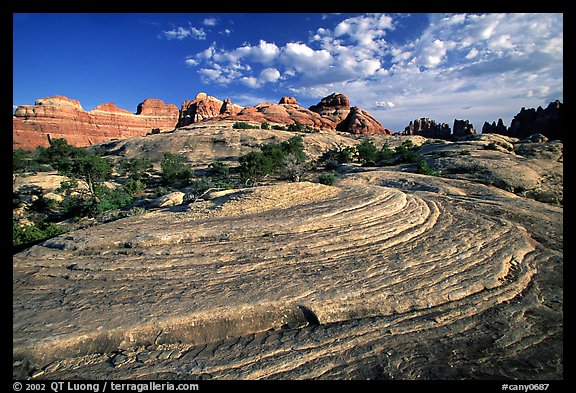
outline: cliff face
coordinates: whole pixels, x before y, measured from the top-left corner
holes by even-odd
[[[55,96],[36,100],[35,105],[22,105],[17,108],[13,117],[13,149],[33,150],[38,146],[48,147],[48,135],[52,138],[64,138],[71,144],[78,146],[85,146],[114,139],[119,139],[145,135],[155,128],[162,130],[169,130],[174,129],[178,121],[179,112],[177,107],[157,99],[148,99],[138,105],[136,114],[120,108],[112,103],[101,104],[91,111],[85,111],[78,101],[62,96]]]

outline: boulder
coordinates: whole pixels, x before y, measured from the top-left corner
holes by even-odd
[[[154,200],[150,202],[149,207],[156,207],[160,208],[164,207],[175,206],[182,204],[184,199],[185,193],[177,191],[159,197]]]

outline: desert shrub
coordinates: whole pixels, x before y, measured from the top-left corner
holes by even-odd
[[[267,122],[262,122],[260,126],[260,128],[266,130],[270,130],[271,128],[270,124]]]
[[[32,223],[29,225],[21,225],[16,222],[13,222],[13,246],[17,247],[20,246],[31,245],[40,241],[54,237],[67,231],[69,229],[65,226],[54,223],[46,222]]]
[[[304,161],[298,159],[293,153],[289,153],[285,158],[284,163],[281,170],[281,174],[282,178],[291,180],[295,182],[300,181],[302,177],[306,170],[304,163]]]
[[[417,173],[432,176],[439,176],[439,172],[431,169],[432,168],[429,168],[426,160],[423,159],[418,161],[416,165],[416,169]]]
[[[236,129],[255,129],[260,128],[259,126],[255,126],[250,124],[246,122],[236,122],[233,124],[233,128]]]
[[[193,171],[190,165],[185,163],[186,158],[182,155],[169,152],[166,152],[161,162],[161,177],[165,184],[188,184],[193,175]]]
[[[90,207],[89,213],[90,217],[107,211],[119,209],[131,205],[134,201],[133,195],[123,187],[110,188],[102,185],[98,185],[96,191],[97,198]]]
[[[254,181],[272,173],[277,170],[285,166],[287,157],[291,155],[295,163],[302,164],[306,161],[306,155],[304,151],[303,139],[299,134],[284,142],[264,145],[260,147],[260,152],[256,151],[250,152],[240,157],[240,171],[241,177],[245,180],[253,179]]]
[[[268,156],[262,152],[253,151],[244,155],[239,158],[240,166],[240,173],[242,178],[247,179],[258,179],[269,174],[273,171],[274,167],[274,163],[272,159]]]
[[[468,150],[463,150],[458,153],[461,155],[471,155],[471,152]]]
[[[277,125],[273,125],[272,128],[274,130],[278,130],[285,131],[288,129],[284,126]]]
[[[498,145],[494,142],[490,142],[489,144],[484,147],[484,149],[489,150],[499,150],[498,147]]]
[[[129,178],[131,179],[128,179],[124,186],[124,189],[129,195],[134,196],[138,196],[142,194],[146,188],[146,184],[142,181],[138,179],[133,178]]]
[[[379,164],[384,165],[388,164],[393,157],[395,153],[395,151],[390,148],[388,144],[384,144],[380,150],[378,152],[377,158],[376,162],[381,163]]]
[[[335,183],[336,179],[336,177],[334,173],[328,172],[330,173],[325,173],[321,174],[318,178],[318,182],[322,184],[328,185],[332,185]]]
[[[304,125],[304,124],[298,122],[294,122],[296,123],[289,124],[286,129],[288,131],[302,132],[309,133],[319,132],[319,131],[308,125]]]
[[[212,162],[210,165],[209,163],[206,173],[209,176],[221,179],[224,178],[228,178],[229,176],[230,171],[230,167],[227,165],[221,162]]]
[[[20,149],[14,149],[13,152],[13,173],[30,172],[37,172],[48,171],[53,169],[49,164],[38,159],[38,150],[31,151],[27,151]]]
[[[286,155],[291,154],[295,157],[297,161],[302,163],[307,159],[306,155],[304,151],[303,139],[301,135],[296,135],[288,140],[281,143],[280,145],[282,149]]]
[[[338,146],[337,148],[333,148],[325,152],[319,157],[318,162],[323,163],[326,169],[336,169],[340,164],[352,162],[356,151],[356,147],[345,146],[347,147]]]
[[[417,161],[419,157],[418,152],[420,148],[418,146],[414,145],[412,141],[410,140],[404,142],[399,146],[395,148],[396,155],[395,153],[397,163],[412,163]]]
[[[369,163],[375,163],[378,159],[378,150],[372,140],[366,139],[356,146],[357,156],[359,161],[366,164]]]
[[[151,161],[147,158],[133,158],[129,159],[123,159],[119,161],[118,166],[119,172],[124,176],[137,180],[142,180],[150,176],[148,172],[153,169],[153,165]]]

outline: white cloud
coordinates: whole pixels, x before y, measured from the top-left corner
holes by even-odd
[[[253,77],[242,77],[239,82],[251,88],[257,88],[261,86],[260,82],[255,78]]]
[[[206,26],[216,26],[218,22],[216,18],[206,18],[203,20],[203,24]]]
[[[260,74],[259,80],[263,82],[274,82],[279,79],[281,75],[279,71],[277,69],[273,68],[265,68]]]
[[[160,38],[166,38],[170,40],[174,39],[181,40],[191,37],[200,40],[206,39],[206,33],[202,28],[198,29],[190,26],[189,28],[182,27],[178,27],[167,31],[163,31],[161,35],[157,36]]]
[[[282,49],[281,62],[288,67],[304,73],[317,71],[318,70],[327,68],[333,60],[332,56],[327,50],[315,50],[309,47],[305,44],[297,43],[289,43]]]
[[[493,121],[500,117],[513,116],[523,106],[547,105],[545,101],[562,95],[563,87],[563,14],[477,14],[430,15],[428,25],[410,40],[393,36],[399,23],[394,17],[372,14],[343,19],[310,32],[308,42],[289,42],[282,46],[262,39],[256,44],[246,43],[234,49],[217,49],[215,43],[205,50],[187,58],[186,64],[198,66],[202,80],[208,83],[235,83],[254,89],[261,89],[268,85],[277,85],[299,97],[317,100],[335,91],[340,91],[349,97],[352,104],[371,111],[388,129],[401,130],[414,118],[427,117],[452,125],[454,118],[467,117],[478,128],[485,121]],[[470,107],[463,115],[462,107]]]

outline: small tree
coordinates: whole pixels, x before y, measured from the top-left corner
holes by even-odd
[[[374,163],[378,161],[378,150],[372,140],[366,138],[363,142],[356,146],[357,155],[359,160],[364,163]]]
[[[192,168],[184,162],[186,158],[182,155],[169,152],[166,152],[161,162],[161,177],[166,184],[172,184],[177,183],[184,184],[188,184],[193,174]]]

